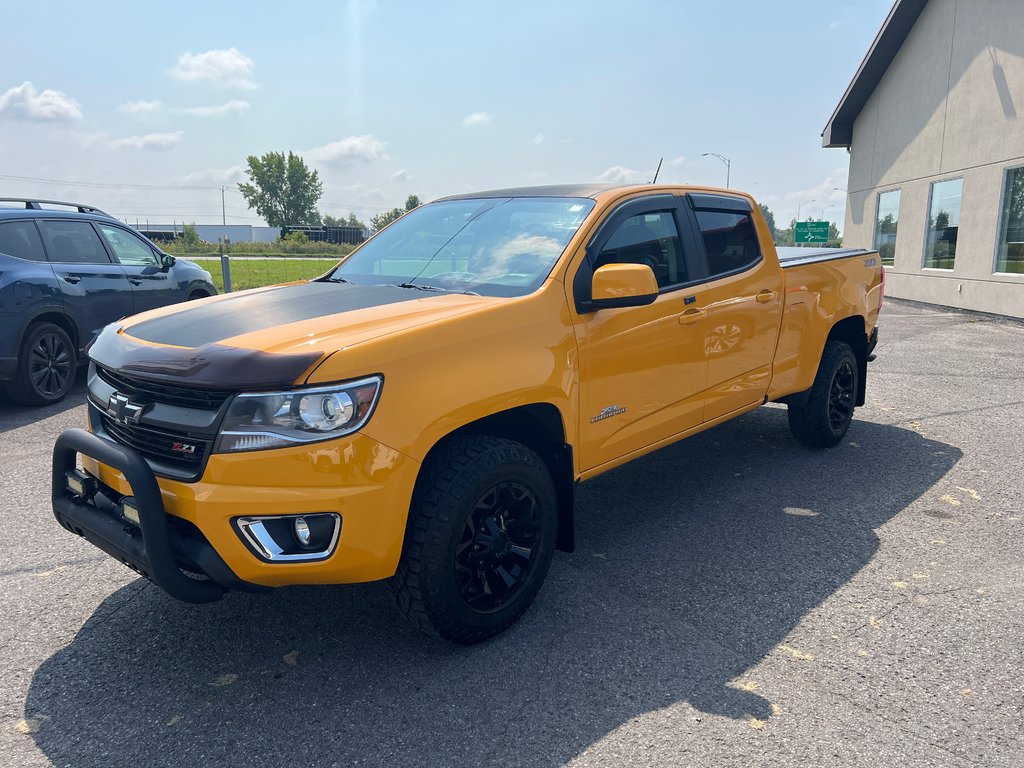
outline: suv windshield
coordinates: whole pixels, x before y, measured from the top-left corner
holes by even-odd
[[[525,295],[537,289],[547,276],[570,240],[594,206],[594,200],[582,198],[478,198],[439,202],[417,208],[369,241],[338,266],[326,279],[343,280],[358,284],[388,284],[507,297]]]

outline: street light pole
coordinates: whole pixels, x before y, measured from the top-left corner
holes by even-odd
[[[802,203],[798,204],[797,221],[800,221],[801,210],[803,206],[816,201],[815,199],[811,199]]]
[[[717,153],[710,152],[702,154],[702,157],[713,156],[717,158],[726,165],[727,171],[727,179],[726,188],[730,188],[731,178],[731,160]]]

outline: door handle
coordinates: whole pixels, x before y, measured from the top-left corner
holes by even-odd
[[[142,284],[142,279],[137,277],[129,277],[129,282],[133,285],[138,286]]]
[[[766,290],[761,291],[756,294],[755,298],[758,303],[767,303],[772,300],[776,297],[776,292],[772,290]]]
[[[678,316],[679,323],[685,325],[692,325],[703,319],[706,313],[704,309],[697,308],[693,308],[685,311]]]
[[[81,276],[75,275],[64,275],[63,278],[65,281],[71,284],[78,284],[81,280]]]

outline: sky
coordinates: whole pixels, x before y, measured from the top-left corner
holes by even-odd
[[[169,6],[130,2],[8,4],[0,30],[0,196],[44,197],[90,203],[133,223],[220,223],[222,185],[228,224],[261,224],[237,191],[247,155],[292,150],[318,171],[325,185],[320,210],[336,216],[354,212],[362,219],[402,203],[411,192],[428,201],[448,194],[521,185],[608,181],[649,181],[663,156],[660,181],[725,186],[727,166],[708,152],[731,159],[731,187],[749,192],[772,208],[780,225],[798,214],[843,223],[848,156],[843,149],[822,149],[820,134],[891,6],[891,0],[814,1],[570,0],[541,2],[340,0],[319,3],[179,2]]]

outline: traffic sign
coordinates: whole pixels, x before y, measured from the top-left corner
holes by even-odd
[[[830,222],[826,221],[809,221],[807,222],[797,222],[795,226],[795,243],[799,244],[803,243],[812,244],[825,244],[828,242]]]

